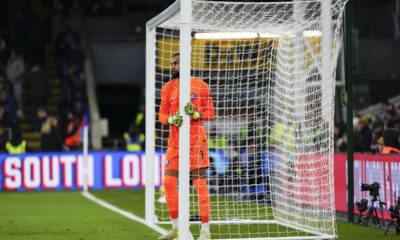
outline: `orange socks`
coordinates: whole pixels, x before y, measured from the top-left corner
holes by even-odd
[[[210,199],[207,184],[207,182],[206,178],[196,178],[198,179],[193,179],[193,181],[196,191],[198,195],[198,201],[199,207],[200,219],[203,224],[209,222],[210,206]]]
[[[210,198],[207,185],[207,180],[204,178],[193,179],[194,186],[198,195],[198,199],[200,219],[202,223],[209,223],[210,205]],[[166,197],[167,206],[170,214],[171,219],[178,219],[178,211],[179,207],[178,203],[179,197],[177,187],[178,178],[173,176],[165,175],[164,178],[164,185]]]
[[[178,193],[177,186],[178,178],[173,176],[166,175],[165,177],[164,175],[164,185],[166,197],[167,206],[170,214],[171,219],[177,219],[178,217]]]

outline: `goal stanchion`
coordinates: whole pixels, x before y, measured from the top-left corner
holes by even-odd
[[[333,185],[333,107],[336,66],[345,0],[335,0],[330,3],[314,0],[286,2],[227,2],[192,0],[190,24],[182,20],[179,0],[147,24],[146,57],[146,116],[149,121],[146,127],[146,153],[148,158],[146,176],[146,185],[146,221],[170,224],[170,211],[165,203],[157,202],[159,192],[154,185],[155,166],[162,158],[167,166],[172,160],[165,156],[172,127],[161,123],[157,115],[165,99],[161,99],[161,89],[174,78],[171,69],[171,59],[177,52],[181,52],[180,86],[191,82],[191,86],[181,91],[179,106],[184,117],[184,125],[179,130],[179,137],[191,135],[179,145],[180,164],[185,163],[185,175],[188,180],[195,156],[211,158],[207,174],[207,191],[210,196],[210,219],[212,239],[333,239],[337,238]],[[196,237],[201,230],[198,223],[203,222],[205,209],[200,203],[206,198],[199,196],[198,180],[186,181],[179,178],[180,220],[179,231],[185,235],[190,230]],[[211,108],[210,101],[215,109],[215,118],[200,118],[201,123],[191,121],[191,126],[183,108],[190,99],[201,116]],[[207,150],[192,144],[201,138],[208,146]],[[208,85],[193,85],[191,78],[199,79]],[[181,204],[188,199],[190,204],[185,207]],[[197,94],[209,91],[208,95]],[[182,35],[191,36],[184,40]],[[186,194],[182,189],[190,189]],[[176,112],[168,112],[172,116]]]
[[[85,125],[83,129],[83,192],[88,192],[89,178],[88,168],[89,162],[88,164],[89,151],[88,153],[89,147],[89,126],[87,125]]]

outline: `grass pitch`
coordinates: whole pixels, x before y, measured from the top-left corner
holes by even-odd
[[[83,197],[79,192],[1,192],[0,197],[0,240],[11,240],[70,240],[136,240],[158,239],[159,234],[153,230],[139,223],[135,222],[99,206]],[[95,191],[90,193],[120,208],[143,218],[145,213],[144,200],[144,190],[110,190],[106,191]],[[339,238],[341,240],[370,240],[385,239],[392,240],[400,238],[391,231],[387,236],[383,236],[383,231],[372,227],[365,227],[347,223],[337,222]],[[194,226],[190,229],[195,235],[198,227]],[[168,228],[170,226],[162,226]]]
[[[4,192],[0,194],[0,240],[37,240],[100,240],[145,239],[152,240],[157,238],[159,234],[143,225],[132,221],[115,213],[101,207],[86,199],[78,192]],[[112,191],[108,193],[112,196]]]

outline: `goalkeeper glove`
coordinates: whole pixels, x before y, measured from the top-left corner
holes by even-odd
[[[183,118],[182,117],[179,113],[179,111],[177,111],[174,115],[168,118],[168,123],[171,125],[175,125],[175,126],[179,127],[181,126],[183,122]]]
[[[190,103],[187,103],[184,109],[186,114],[190,115],[192,119],[197,120],[200,118],[200,113],[196,111],[195,110],[195,109],[192,103],[188,102]]]

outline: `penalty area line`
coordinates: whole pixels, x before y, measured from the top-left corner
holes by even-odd
[[[117,213],[129,219],[140,223],[145,225],[161,234],[166,234],[167,232],[166,230],[154,224],[148,224],[145,220],[145,219],[139,217],[127,211],[121,209],[107,202],[96,197],[88,192],[81,192],[82,195],[86,198],[105,208]]]

